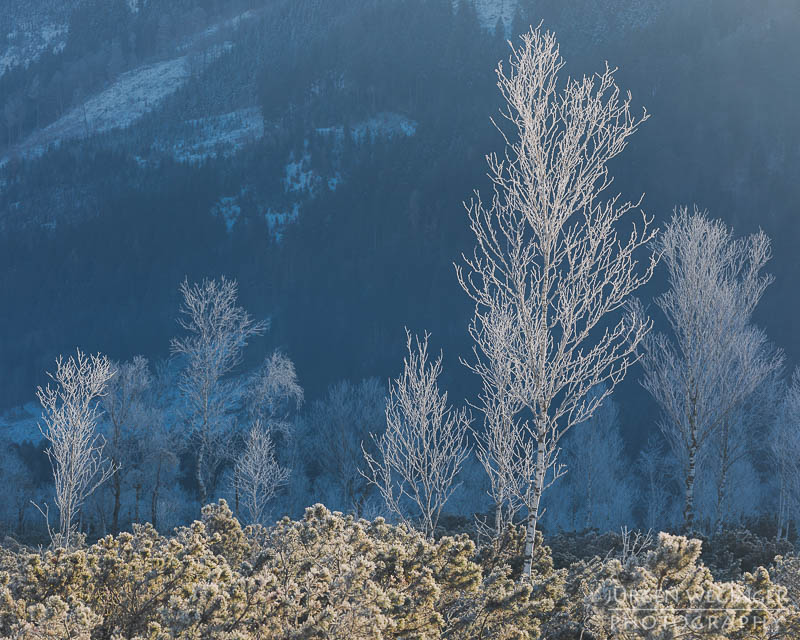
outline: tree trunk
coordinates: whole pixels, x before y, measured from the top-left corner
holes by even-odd
[[[113,474],[113,486],[114,502],[112,518],[111,530],[114,535],[119,534],[119,515],[121,503],[121,481],[119,471]]]
[[[524,553],[524,563],[523,572],[521,578],[522,582],[530,582],[531,578],[533,555],[536,531],[538,523],[540,502],[544,486],[545,464],[545,445],[544,440],[540,438],[537,447],[537,451],[536,468],[534,481],[533,498],[531,505],[529,504]]]
[[[141,494],[141,490],[142,486],[140,482],[135,485],[135,516],[134,516],[136,523],[140,522],[139,511],[139,507]]]
[[[689,452],[689,460],[686,480],[686,484],[684,516],[684,532],[691,533],[694,526],[694,486],[696,471],[696,447],[692,447]]]
[[[160,476],[162,464],[161,456],[159,455],[154,486],[151,497],[151,523],[156,530],[158,529],[157,520],[157,514],[158,498],[160,487]]]
[[[202,469],[204,462],[204,458],[205,458],[202,444],[201,444],[198,452],[196,474],[196,481],[198,485],[198,490],[201,508],[206,505],[207,495],[207,487],[203,476]]]

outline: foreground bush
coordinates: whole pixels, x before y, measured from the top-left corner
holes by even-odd
[[[476,561],[474,544],[465,536],[444,538],[431,543],[415,532],[386,524],[382,519],[369,522],[330,512],[321,505],[308,509],[302,521],[284,520],[269,530],[259,527],[241,528],[224,501],[204,508],[202,520],[176,530],[174,537],[162,537],[149,525],[136,526],[133,532],[106,537],[86,549],[6,553],[0,557],[0,637],[19,639],[136,639],[159,640],[212,638],[226,640],[293,638],[537,638],[541,621],[553,604],[552,599],[532,597],[532,587],[514,582],[509,566],[499,565],[486,574]]]
[[[555,569],[551,550],[537,537],[531,584],[520,585],[524,528],[511,526],[497,541],[479,550],[466,535],[446,536],[435,542],[403,527],[389,525],[381,519],[370,522],[330,512],[320,504],[308,509],[300,522],[285,519],[272,528],[241,527],[224,501],[203,508],[202,519],[166,538],[149,525],[136,526],[133,532],[107,537],[87,548],[37,553],[20,548],[0,548],[0,638],[19,640],[122,640],[391,639],[612,640],[759,640],[800,637],[797,609],[800,592],[800,564],[794,555],[778,556],[769,571],[760,567],[735,582],[718,582],[700,560],[701,542],[661,533],[654,548],[624,558],[607,555],[575,561],[567,568]]]

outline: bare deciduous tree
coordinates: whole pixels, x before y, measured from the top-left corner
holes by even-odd
[[[142,402],[144,395],[152,381],[147,360],[141,356],[136,356],[131,362],[111,364],[115,373],[109,383],[107,392],[102,401],[110,428],[110,435],[108,443],[108,455],[117,470],[112,479],[113,505],[111,532],[116,535],[119,531],[119,518],[124,479],[130,468],[135,467],[141,456],[141,446],[145,436],[143,428],[147,418]]]
[[[238,460],[234,470],[234,481],[236,489],[252,523],[265,524],[264,519],[266,515],[265,509],[267,504],[274,496],[278,488],[288,481],[290,470],[280,466],[275,457],[274,445],[269,430],[258,420],[250,431],[244,452]]]
[[[617,235],[616,223],[639,204],[619,203],[619,195],[601,201],[601,196],[611,183],[606,163],[625,149],[627,139],[648,116],[636,118],[630,113],[630,94],[622,100],[611,67],[595,76],[568,80],[563,89],[558,89],[558,74],[564,64],[554,35],[537,28],[522,36],[522,44],[511,53],[509,74],[500,63],[497,70],[498,85],[508,107],[501,113],[515,132],[513,141],[503,132],[507,147],[503,157],[487,156],[494,193],[491,205],[484,205],[479,196],[466,205],[477,245],[471,257],[464,257],[466,268],[456,267],[460,283],[476,304],[470,331],[475,341],[475,362],[469,365],[483,380],[482,400],[488,435],[498,443],[484,445],[491,465],[528,511],[523,580],[529,580],[542,493],[564,471],[557,464],[559,441],[569,429],[589,418],[637,359],[636,348],[651,326],[649,319],[630,313],[613,320],[610,314],[620,311],[629,295],[650,278],[655,264],[654,255],[641,267],[634,256],[655,234],[646,215],[638,228],[633,224],[627,238]],[[602,394],[588,393],[604,383]],[[505,488],[497,497],[507,500]]]
[[[555,525],[566,530],[580,530],[593,528],[604,532],[630,524],[633,519],[632,509],[637,499],[637,487],[629,472],[630,464],[625,452],[625,444],[620,432],[619,413],[614,397],[609,397],[580,429],[571,430],[562,441],[562,451],[559,457],[567,471],[564,479],[554,486],[544,501],[545,505],[550,505],[547,524],[550,531]],[[602,388],[592,393],[603,393]],[[557,504],[557,513],[553,508]]]
[[[662,416],[659,424],[683,469],[685,493],[684,528],[692,531],[695,515],[694,494],[697,465],[710,450],[717,431],[735,417],[735,412],[766,378],[782,366],[782,354],[772,348],[763,332],[750,324],[752,312],[772,278],[760,273],[770,256],[770,240],[761,232],[742,240],[735,240],[722,221],[713,221],[695,207],[691,215],[685,207],[676,211],[671,222],[657,243],[657,248],[667,266],[670,289],[655,300],[668,321],[675,339],[663,334],[652,335],[644,344],[643,385],[661,406]]]
[[[749,506],[744,498],[751,475],[756,473],[751,464],[756,458],[754,452],[761,449],[761,445],[770,428],[774,423],[785,385],[781,380],[782,368],[777,368],[766,377],[755,391],[742,401],[739,407],[724,420],[712,438],[709,470],[712,474],[714,499],[714,513],[710,516],[714,530],[719,530],[727,523],[731,522]],[[770,351],[771,347],[765,343],[765,350]]]
[[[322,468],[323,481],[333,484],[338,490],[343,509],[352,511],[359,517],[363,516],[367,500],[373,487],[359,471],[363,458],[361,447],[362,442],[373,457],[377,453],[368,434],[379,431],[385,422],[386,388],[377,378],[368,378],[356,384],[346,381],[339,381],[329,387],[326,396],[314,402],[304,421],[304,427],[313,443],[313,447]]]
[[[234,469],[233,484],[236,512],[238,513],[241,499],[254,522],[260,522],[264,514],[264,505],[285,482],[281,475],[285,469],[288,478],[289,469],[296,467],[297,448],[294,431],[293,413],[301,407],[304,400],[304,392],[298,381],[294,364],[285,354],[275,351],[251,377],[245,395],[245,408],[252,427],[244,444],[244,450],[237,459]],[[253,469],[259,459],[268,467],[258,474]],[[280,444],[281,460],[283,467],[279,465],[276,442]],[[272,483],[277,483],[270,489],[265,488]]]
[[[184,398],[186,417],[193,439],[193,450],[196,466],[196,479],[201,503],[205,504],[216,483],[221,465],[232,456],[229,446],[232,441],[230,431],[232,426],[231,413],[235,402],[242,393],[242,384],[224,378],[241,362],[243,349],[251,337],[263,334],[267,327],[266,322],[255,322],[243,308],[237,306],[237,282],[222,277],[219,281],[206,279],[200,284],[190,284],[185,279],[180,288],[183,298],[179,323],[190,334],[182,338],[172,339],[172,353],[186,356],[187,362],[181,378],[180,387]]]
[[[667,459],[668,452],[659,434],[651,434],[645,446],[639,453],[636,464],[643,481],[643,488],[642,493],[645,525],[651,530],[666,530],[673,525],[671,514],[673,510],[671,504],[671,492],[668,487],[671,482],[670,472],[673,466]]]
[[[420,526],[427,538],[434,535],[444,505],[458,486],[455,479],[464,461],[471,451],[467,441],[470,419],[465,409],[456,410],[447,404],[447,392],[439,393],[438,378],[441,372],[442,354],[433,363],[428,361],[428,333],[413,345],[411,334],[407,330],[407,345],[408,355],[404,360],[403,374],[392,382],[386,408],[386,431],[381,435],[371,435],[378,454],[374,455],[361,446],[369,470],[363,476],[378,489],[389,510],[410,526]],[[406,503],[412,504],[417,513],[409,517]]]
[[[248,417],[251,423],[262,422],[270,432],[282,434],[285,439],[291,439],[290,416],[301,407],[304,401],[304,392],[298,381],[294,364],[291,359],[280,351],[274,351],[251,378],[245,400]]]
[[[114,374],[111,364],[105,356],[95,355],[86,356],[78,349],[76,356],[65,361],[61,356],[56,360],[56,374],[47,373],[56,385],[37,389],[37,396],[43,408],[42,418],[45,428],[39,425],[40,431],[50,445],[46,451],[54,474],[55,490],[54,502],[59,512],[59,531],[54,533],[47,522],[52,544],[69,548],[74,544],[77,531],[77,518],[84,502],[96,489],[113,475],[116,468],[103,454],[105,441],[96,431],[97,422],[101,414],[97,401],[106,393],[107,384]],[[46,520],[48,514],[39,507]]]
[[[790,523],[800,515],[800,369],[796,369],[783,399],[769,439],[769,455],[775,466],[778,482],[778,539],[788,539]]]

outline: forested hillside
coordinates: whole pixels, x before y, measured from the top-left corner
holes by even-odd
[[[181,278],[224,273],[239,279],[249,308],[273,318],[272,340],[291,351],[314,396],[336,379],[389,374],[403,325],[432,330],[453,358],[468,348],[463,329],[468,311],[449,266],[467,246],[462,202],[482,183],[484,153],[499,147],[488,117],[499,107],[491,69],[508,51],[503,39],[544,18],[570,51],[569,70],[599,69],[604,58],[621,67],[620,80],[654,116],[619,162],[617,185],[624,194],[647,193],[643,206],[663,221],[675,205],[696,202],[746,232],[762,227],[775,240],[775,271],[781,274],[758,313],[772,336],[796,357],[791,341],[794,313],[773,313],[790,294],[796,266],[792,241],[798,144],[789,106],[796,103],[796,6],[792,3],[676,3],[669,13],[638,2],[614,16],[595,3],[585,12],[579,3],[522,3],[515,22],[487,26],[468,4],[455,11],[444,1],[259,3],[151,2],[80,4],[62,50],[43,52],[33,63],[8,69],[0,78],[2,167],[0,211],[4,304],[2,359],[2,405],[25,403],[54,355],[78,344],[123,358],[138,352],[163,358]],[[132,87],[143,86],[140,102],[126,103],[113,91],[118,82],[128,98]],[[58,150],[42,151],[64,136]]]

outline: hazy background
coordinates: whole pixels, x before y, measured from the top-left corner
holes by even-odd
[[[502,149],[502,140],[488,120],[501,105],[492,70],[508,51],[506,41],[538,21],[556,31],[569,74],[601,70],[604,59],[619,67],[618,84],[653,115],[614,164],[614,188],[633,201],[646,191],[643,208],[663,223],[676,205],[696,203],[744,234],[762,228],[773,239],[775,280],[756,313],[756,320],[788,355],[789,369],[799,360],[800,342],[796,340],[800,134],[797,118],[800,93],[800,6],[795,0],[480,0],[476,5],[439,0],[4,0],[0,22],[0,408],[29,403],[57,355],[78,347],[122,360],[141,353],[154,360],[168,357],[169,338],[177,333],[178,282],[223,274],[240,282],[240,303],[256,317],[271,317],[272,330],[248,350],[248,366],[279,346],[292,358],[310,401],[335,381],[400,373],[405,327],[432,332],[432,346],[445,350],[445,385],[457,403],[474,393],[476,382],[457,361],[471,351],[466,326],[472,309],[455,279],[452,263],[473,244],[462,203],[476,187],[487,193],[484,154]],[[635,369],[616,393],[626,445],[634,453],[655,427],[655,409],[637,383]],[[642,294],[646,299],[664,289],[661,273]]]

